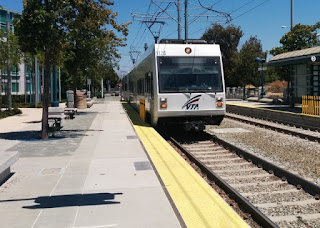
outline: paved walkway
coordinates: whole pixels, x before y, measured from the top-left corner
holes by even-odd
[[[35,130],[39,131],[41,129],[41,125],[39,121],[40,119],[41,121],[41,116],[42,114],[41,109],[37,109],[33,108],[32,109],[22,108],[22,114],[9,117],[2,119],[0,119],[0,143],[1,147],[0,148],[0,152],[4,151],[12,147],[18,143],[20,142],[17,139],[17,135],[23,135],[23,133],[18,133],[22,131],[25,132],[29,130]]]
[[[23,115],[0,120],[0,135],[1,151],[20,151],[20,160],[12,166],[13,176],[0,187],[0,227],[180,227],[179,222],[168,200],[128,119],[126,114],[117,98],[111,97],[103,102],[99,101],[90,108],[80,112],[73,120],[66,120],[63,128],[54,138],[44,141],[38,139],[40,126],[41,110],[33,110],[31,115],[24,111]]]

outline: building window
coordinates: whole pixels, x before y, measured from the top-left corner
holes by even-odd
[[[6,86],[4,85],[1,86],[1,91],[2,93],[6,93]]]
[[[19,83],[12,83],[12,92],[19,92]]]
[[[30,93],[31,91],[31,84],[29,83],[27,83],[27,89],[26,87],[27,91],[28,92]]]
[[[312,77],[313,91],[312,95],[315,96],[319,96],[320,94],[320,66],[318,65],[313,65],[313,73]]]

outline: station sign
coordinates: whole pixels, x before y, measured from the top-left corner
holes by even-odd
[[[259,67],[258,70],[259,71],[266,71],[267,69],[267,67],[261,67],[263,68]]]

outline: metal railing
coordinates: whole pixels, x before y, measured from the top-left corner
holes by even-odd
[[[258,96],[260,92],[259,88],[246,88],[244,92],[244,88],[236,87],[226,87],[226,98],[229,99],[245,99],[251,97],[258,97]]]
[[[320,96],[302,96],[302,113],[305,114],[311,115],[320,116]]]

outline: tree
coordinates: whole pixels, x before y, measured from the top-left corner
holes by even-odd
[[[51,66],[58,64],[62,65],[62,63],[68,60],[70,64],[70,71],[76,86],[79,80],[76,73],[83,73],[89,63],[93,63],[98,59],[97,55],[102,53],[96,48],[100,45],[105,46],[111,43],[108,47],[107,51],[115,51],[115,47],[123,41],[117,38],[112,31],[107,31],[108,25],[120,31],[126,32],[126,28],[122,28],[123,26],[117,24],[115,20],[116,14],[106,7],[113,4],[108,0],[66,0],[62,1],[56,0],[24,0],[24,9],[20,21],[17,25],[16,30],[19,37],[19,41],[24,51],[33,54],[41,53],[44,57],[44,79],[43,102],[42,124],[41,139],[48,139],[48,117],[49,95]],[[72,61],[76,64],[72,67]],[[99,54],[93,55],[95,53]]]
[[[287,33],[280,39],[280,43],[283,45],[279,47],[274,47],[270,52],[270,54],[275,55],[273,56],[283,53],[297,50],[301,50],[307,48],[317,45],[318,41],[317,36],[317,31],[320,27],[320,22],[318,22],[314,25],[304,25],[299,23],[297,24]],[[290,81],[290,67],[288,66],[285,66],[281,67],[277,67],[275,70],[276,74],[279,75],[279,79],[283,80]]]
[[[126,45],[124,44],[125,38],[118,38],[112,30],[116,30],[126,37],[128,31],[127,27],[129,23],[118,25],[115,20],[117,13],[105,7],[107,7],[114,4],[109,1],[88,1],[79,1],[74,4],[78,11],[72,12],[73,16],[69,17],[68,26],[69,31],[68,36],[67,56],[65,64],[65,70],[67,70],[72,79],[72,87],[74,91],[85,82],[85,76],[89,75],[93,82],[95,81],[99,83],[107,76],[106,72],[113,68],[116,64],[116,59],[121,56],[117,53],[117,47]]]
[[[243,33],[240,27],[237,27],[233,25],[230,25],[225,28],[222,26],[218,24],[214,24],[212,27],[205,31],[205,32],[202,37],[202,39],[204,39],[208,41],[212,41],[217,44],[219,44],[221,49],[223,61],[226,84],[229,86],[235,85],[231,77],[232,69],[234,66],[233,58],[234,56],[237,52],[237,48],[239,44],[240,39],[243,35]]]
[[[314,25],[309,25],[297,24],[287,33],[280,39],[281,47],[276,47],[274,48],[269,52],[273,55],[281,54],[282,53],[291,51],[300,50],[314,46],[318,43],[317,36],[317,32],[316,30],[320,28],[320,22],[318,22]]]
[[[18,42],[18,37],[14,34],[8,29],[7,29],[6,33],[6,37],[2,38],[0,41],[0,66],[1,70],[6,72],[7,74],[7,98],[8,110],[11,111],[12,109],[12,84],[11,71],[13,66],[18,67],[21,61],[22,55]],[[3,33],[1,33],[0,36],[3,37]]]
[[[243,86],[243,87],[247,84],[252,84],[256,86],[260,85],[260,74],[258,71],[258,67],[260,67],[260,64],[256,63],[255,60],[256,57],[265,58],[265,54],[262,50],[262,47],[261,42],[257,37],[253,37],[251,36],[245,43],[242,47],[239,53],[236,57],[236,66],[234,70],[234,77],[237,82],[237,84]]]
[[[48,118],[49,94],[50,82],[51,66],[57,62],[57,58],[62,50],[63,44],[65,40],[65,27],[63,19],[65,14],[64,11],[68,10],[69,5],[67,1],[47,0],[24,0],[24,9],[21,17],[16,27],[16,32],[19,37],[19,42],[24,52],[28,52],[34,55],[40,53],[44,55],[44,77],[43,100],[42,125],[41,138],[48,139]]]

